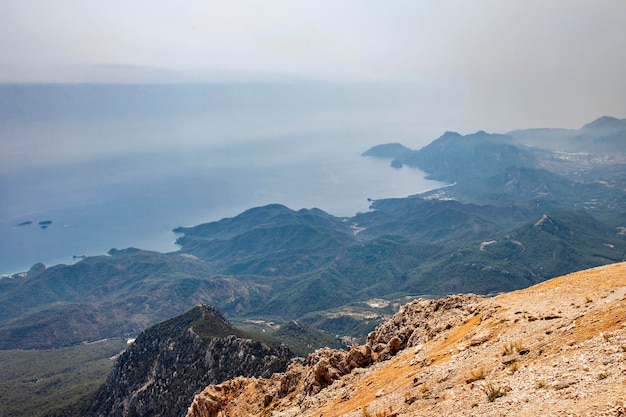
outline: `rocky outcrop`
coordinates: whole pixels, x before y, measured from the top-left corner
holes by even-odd
[[[443,332],[459,326],[471,316],[481,310],[484,316],[489,304],[488,298],[471,294],[466,295],[455,295],[436,300],[420,299],[403,306],[399,312],[390,320],[378,326],[373,332],[368,335],[367,344],[374,352],[378,353],[377,360],[384,360],[388,359],[402,349],[427,342]]]
[[[294,363],[283,373],[278,373],[267,379],[258,379],[240,378],[215,386],[210,386],[194,398],[193,402],[188,412],[188,416],[205,417],[215,417],[223,415],[245,415],[259,413],[265,408],[288,398],[297,403],[306,402],[306,400],[334,382],[351,373],[354,369],[367,367],[374,362],[371,350],[368,346],[350,348],[346,351],[336,350],[326,348],[320,349],[308,356],[305,364],[299,363]],[[232,408],[233,401],[238,398],[248,398],[250,401]]]
[[[240,331],[229,324],[215,308],[208,306],[199,306],[187,313],[146,330],[136,340],[119,358],[107,381],[89,407],[80,414],[87,416],[142,416],[177,417],[183,415],[196,394],[209,384],[215,384],[240,376],[268,378],[276,372],[284,371],[293,355],[285,346],[272,347],[266,344],[246,338]]]
[[[259,413],[266,408],[289,397],[293,403],[306,404],[310,398],[335,382],[352,373],[355,369],[366,368],[375,363],[386,361],[407,347],[426,342],[441,333],[459,325],[478,310],[484,311],[488,309],[489,303],[485,298],[474,295],[455,295],[439,300],[417,300],[405,306],[389,321],[377,327],[368,337],[365,345],[341,350],[337,350],[326,348],[320,349],[309,355],[305,364],[294,364],[285,373],[277,374],[266,380],[253,380],[241,378],[216,386],[211,386],[195,397],[188,413],[188,417],[215,417],[223,415],[243,415],[239,413]],[[244,408],[233,408],[235,398],[251,398]]]
[[[626,389],[626,262],[560,277],[527,289],[490,298],[467,295],[452,296],[438,300],[417,300],[407,305],[397,314],[370,334],[365,345],[344,351],[321,349],[310,355],[305,363],[292,364],[284,373],[275,374],[267,379],[239,378],[208,387],[195,397],[186,417],[261,416],[354,416],[372,415],[393,416],[496,416],[505,415],[528,416],[626,416],[623,393]]]

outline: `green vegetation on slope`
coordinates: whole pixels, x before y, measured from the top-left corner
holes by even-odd
[[[513,136],[478,133],[465,136],[449,132],[420,151],[412,151],[397,145],[375,148],[374,154],[397,157],[395,166],[412,164],[454,185],[410,198],[373,201],[373,211],[348,218],[338,218],[317,209],[294,211],[278,204],[250,209],[233,218],[187,228],[179,228],[181,249],[178,253],[164,254],[136,249],[112,250],[108,256],[86,258],[74,265],[46,268],[39,264],[26,275],[0,280],[0,348],[37,348],[70,345],[112,336],[135,335],[152,325],[201,304],[213,304],[227,316],[241,319],[267,319],[284,326],[281,336],[309,349],[306,339],[322,340],[324,336],[304,329],[303,322],[338,335],[358,337],[372,328],[381,315],[356,306],[370,299],[398,300],[415,295],[440,296],[457,292],[493,293],[521,288],[568,272],[623,260],[626,249],[626,169],[622,155],[596,155],[559,153],[522,146]],[[623,150],[623,120],[602,118],[575,132],[549,132],[569,139],[586,148]],[[198,329],[198,333],[210,335],[215,329]],[[527,141],[528,132],[518,135]]]
[[[111,339],[64,348],[45,350],[0,350],[0,416],[40,417],[49,414],[51,410],[59,409],[81,401],[81,399],[94,393],[106,379],[114,364],[112,357],[127,347],[125,341],[118,339]]]

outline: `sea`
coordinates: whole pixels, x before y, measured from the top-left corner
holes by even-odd
[[[35,262],[49,265],[77,263],[82,257],[106,254],[111,249],[133,247],[164,252],[178,251],[174,227],[195,225],[234,216],[250,208],[278,202],[292,209],[319,208],[335,216],[348,217],[368,210],[372,200],[408,196],[446,185],[425,178],[425,173],[411,167],[392,168],[389,160],[361,156],[362,152],[379,143],[400,142],[416,150],[433,140],[436,126],[399,93],[398,86],[304,84],[184,85],[4,85],[0,88],[0,274],[8,275],[28,270]]]

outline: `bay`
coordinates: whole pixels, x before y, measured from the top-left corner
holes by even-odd
[[[337,216],[350,216],[369,209],[369,199],[403,197],[445,185],[424,179],[424,172],[411,168],[391,169],[389,160],[362,157],[361,153],[371,146],[389,141],[386,137],[403,138],[409,137],[400,125],[390,128],[395,118],[375,107],[334,106],[327,112],[311,113],[312,103],[302,106],[269,102],[268,108],[257,105],[242,109],[233,105],[227,109],[198,111],[196,104],[182,115],[168,109],[158,112],[142,109],[141,114],[112,114],[103,119],[94,115],[73,117],[71,111],[57,110],[56,116],[35,117],[28,111],[4,123],[0,136],[5,152],[0,178],[0,273],[9,274],[26,270],[38,262],[50,265],[76,262],[80,257],[104,254],[112,248],[134,247],[165,252],[177,250],[173,227],[194,225],[236,215],[249,208],[274,203],[283,204],[293,209],[316,207]]]

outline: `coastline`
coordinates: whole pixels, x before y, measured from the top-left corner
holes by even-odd
[[[91,256],[104,255],[112,248],[134,247],[167,253],[178,250],[172,230],[180,226],[192,226],[234,216],[250,208],[275,203],[280,203],[295,210],[316,207],[336,217],[350,217],[369,210],[369,199],[400,198],[441,188],[444,184],[426,179],[426,174],[415,168],[392,169],[385,160],[363,157],[356,153],[292,162],[287,160],[284,165],[247,168],[248,161],[242,160],[239,166],[233,166],[234,177],[230,172],[208,168],[207,173],[192,171],[181,177],[164,182],[139,182],[123,185],[133,192],[115,194],[99,201],[53,210],[24,210],[25,215],[0,220],[0,274],[7,276],[27,271],[35,263],[43,263],[48,267],[60,264],[73,264],[81,260],[74,256]],[[45,229],[37,226],[38,218],[51,221]],[[18,226],[30,220],[30,225]],[[139,191],[148,188],[149,193]]]

